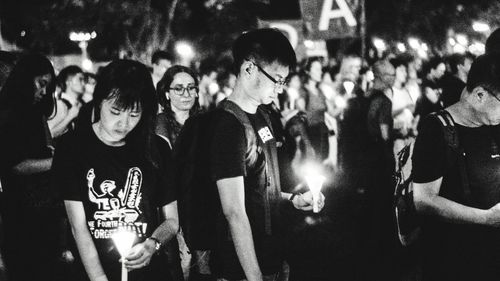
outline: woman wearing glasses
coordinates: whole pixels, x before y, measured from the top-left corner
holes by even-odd
[[[198,80],[196,74],[189,68],[179,65],[175,65],[168,69],[157,85],[157,91],[159,102],[164,111],[157,116],[156,133],[167,140],[173,149],[176,140],[186,120],[191,116],[200,112],[200,106],[198,100]],[[189,257],[188,250],[181,233],[177,235],[180,243],[174,239],[167,246],[167,253],[172,272],[170,273],[178,280],[183,280],[183,276],[181,268],[180,254],[181,254],[183,263],[189,263]]]
[[[189,68],[179,65],[175,65],[168,69],[157,85],[157,91],[159,102],[164,111],[158,115],[156,127],[156,133],[161,136],[167,139],[173,149],[176,139],[179,134],[182,127],[187,119],[200,111],[200,106],[198,100],[198,80],[196,74]]]

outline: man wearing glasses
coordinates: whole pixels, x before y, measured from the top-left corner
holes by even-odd
[[[500,155],[499,147],[500,131],[500,54],[489,54],[478,57],[473,63],[467,78],[466,86],[459,101],[445,109],[452,117],[458,138],[459,148],[456,153],[450,153],[446,146],[440,118],[431,115],[423,120],[414,148],[412,166],[414,200],[417,211],[423,215],[423,235],[424,255],[423,274],[424,280],[498,280],[500,276]]]
[[[223,215],[217,231],[219,235],[217,245],[210,255],[212,274],[220,280],[247,280],[251,281],[276,280],[282,267],[277,224],[279,220],[278,203],[283,199],[290,200],[297,209],[311,210],[312,198],[310,193],[295,195],[281,192],[280,187],[276,155],[276,143],[271,126],[261,110],[258,110],[259,105],[271,103],[282,90],[290,70],[296,62],[295,53],[287,38],[275,29],[259,29],[242,34],[233,44],[234,70],[237,78],[233,92],[225,103],[232,103],[246,115],[252,126],[255,142],[248,154],[247,136],[248,132],[243,124],[231,113],[222,110],[216,122],[210,155],[211,173],[217,185]],[[323,199],[319,205],[323,207]]]

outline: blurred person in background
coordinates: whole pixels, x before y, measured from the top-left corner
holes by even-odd
[[[306,113],[308,121],[308,134],[317,159],[321,161],[327,160],[329,155],[329,144],[328,139],[330,131],[325,122],[325,112],[333,116],[334,116],[333,109],[330,103],[328,103],[325,95],[321,87],[320,87],[322,79],[322,68],[321,59],[318,57],[310,57],[304,63],[303,72],[303,84],[301,89],[299,98],[296,103],[298,110]]]
[[[368,228],[367,249],[368,266],[366,274],[373,280],[398,280],[399,268],[397,262],[399,243],[395,234],[396,230],[392,214],[393,182],[393,175],[395,167],[395,158],[393,152],[393,128],[392,105],[393,87],[396,75],[396,71],[391,63],[386,60],[380,60],[373,65],[374,83],[369,95],[369,104],[366,122],[368,131],[369,145],[364,154],[364,160],[367,164],[366,176],[368,180],[366,193],[367,205],[367,224]]]
[[[74,124],[73,122],[78,115],[83,104],[82,97],[85,91],[84,75],[82,69],[75,65],[64,67],[57,77],[57,84],[61,91],[56,100],[55,114],[49,120],[49,126],[54,138],[58,137],[70,130],[74,129]]]
[[[217,80],[220,87],[220,88],[219,92],[215,95],[215,105],[217,105],[223,100],[230,96],[232,93],[235,85],[236,79],[236,75],[235,75],[228,70],[218,74]]]
[[[92,73],[86,72],[84,74],[84,86],[85,90],[83,95],[82,96],[82,101],[86,104],[90,102],[93,98],[93,93],[97,82],[96,79],[96,75]]]
[[[440,98],[444,108],[445,108],[459,101],[461,94],[465,87],[466,83],[467,76],[473,61],[474,61],[474,56],[469,53],[464,54],[454,54],[446,59],[448,71],[443,77],[440,82],[442,89],[442,94]]]
[[[394,83],[392,87],[393,94],[392,97],[392,114],[394,121],[395,140],[394,141],[394,154],[396,155],[408,142],[408,137],[413,136],[416,124],[413,113],[415,109],[416,101],[412,99],[409,91],[406,87],[406,83],[408,79],[407,69],[407,62],[402,58],[394,58],[389,60],[395,69],[395,76]]]
[[[443,108],[440,98],[442,93],[442,89],[439,83],[441,79],[445,73],[446,67],[444,61],[441,57],[433,57],[423,65],[421,90],[422,94],[418,100],[415,111],[415,115],[419,115],[422,119],[430,113],[435,112]]]
[[[0,141],[0,176],[2,180],[4,192],[0,208],[3,220],[5,235],[4,254],[10,280],[18,281],[39,280],[47,281],[65,280],[60,271],[61,267],[60,259],[66,245],[60,245],[63,241],[61,224],[64,214],[61,202],[56,191],[51,188],[49,172],[52,166],[53,152],[52,138],[47,121],[54,109],[55,74],[51,62],[42,55],[31,54],[23,56],[18,62],[0,92],[0,111],[9,111],[5,121],[0,127],[1,136]]]
[[[159,81],[160,81],[167,69],[171,67],[173,60],[173,56],[168,52],[160,50],[154,52],[152,56],[151,62],[152,68],[152,72],[151,74],[155,88],[157,87],[158,80]]]
[[[211,59],[207,59],[200,64],[199,75],[200,75],[199,90],[199,100],[200,106],[203,110],[207,110],[213,108],[215,104],[214,98],[219,90],[219,86],[217,83],[217,75],[218,77],[217,69],[215,65],[215,61]]]

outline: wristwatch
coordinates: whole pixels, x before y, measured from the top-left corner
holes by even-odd
[[[162,244],[161,243],[157,238],[153,237],[149,237],[145,240],[149,239],[153,241],[154,243],[155,241],[155,251],[161,250],[160,249]]]

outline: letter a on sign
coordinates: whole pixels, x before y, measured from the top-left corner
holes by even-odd
[[[328,30],[328,27],[331,19],[340,18],[344,18],[349,26],[356,26],[357,24],[356,20],[354,17],[345,0],[335,0],[338,6],[338,9],[332,9],[333,2],[334,0],[328,0],[324,0],[318,27],[319,30],[322,31]]]

